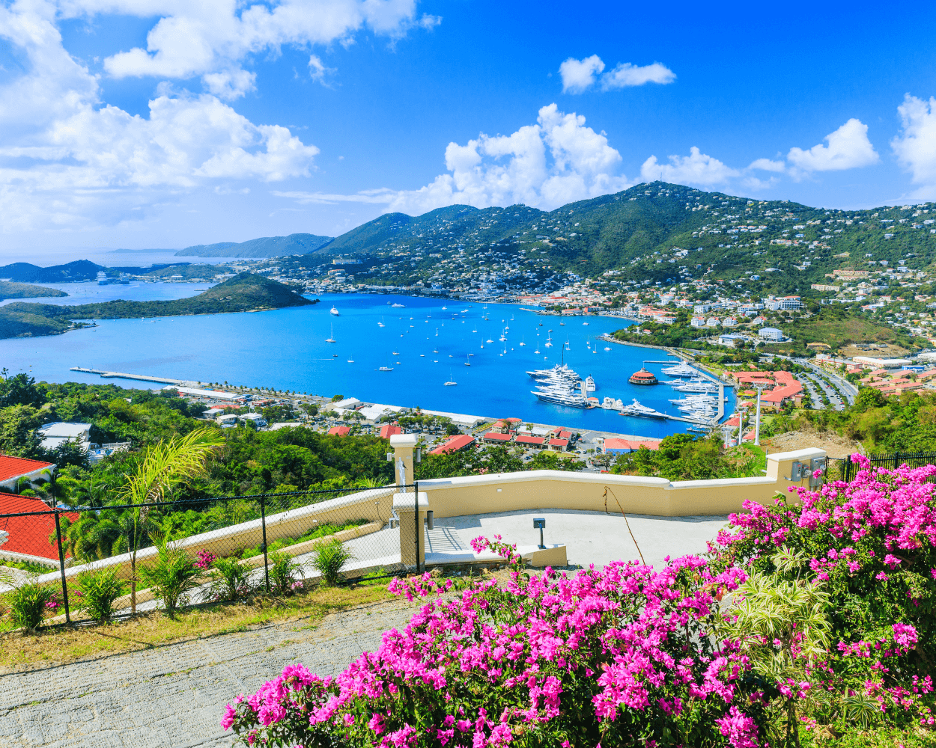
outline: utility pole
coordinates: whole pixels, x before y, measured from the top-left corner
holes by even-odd
[[[761,418],[761,399],[762,391],[766,385],[765,383],[758,382],[753,384],[757,390],[756,415],[754,444],[759,447],[760,444],[759,437]]]

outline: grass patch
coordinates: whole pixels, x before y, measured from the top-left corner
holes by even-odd
[[[268,545],[268,553],[273,553],[284,548],[311,540],[328,536],[349,529],[367,524],[369,520],[363,519],[357,519],[338,525],[329,523],[318,526],[308,531],[298,538],[285,538],[276,540]],[[262,554],[262,545],[254,548],[245,549],[241,555],[242,558],[251,558]]]
[[[107,625],[68,627],[43,631],[35,635],[23,635],[17,632],[0,635],[0,673],[33,669],[155,647],[185,640],[243,631],[260,626],[310,618],[312,625],[328,614],[364,605],[393,599],[386,589],[389,579],[378,585],[339,587],[317,587],[308,592],[286,598],[258,597],[247,603],[220,603],[178,610],[172,619],[161,611],[142,614],[132,619]]]

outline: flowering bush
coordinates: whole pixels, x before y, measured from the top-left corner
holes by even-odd
[[[767,574],[777,584],[807,583],[825,595],[828,648],[805,664],[796,684],[773,679],[766,695],[781,701],[792,694],[798,701],[797,717],[811,729],[836,736],[855,724],[932,728],[934,703],[931,673],[936,672],[936,503],[934,499],[936,466],[869,470],[866,458],[854,455],[863,468],[851,483],[830,482],[817,491],[797,488],[799,503],[790,503],[779,497],[774,506],[764,507],[749,501],[745,513],[731,516],[731,525],[711,546],[715,568],[743,567],[755,574]],[[764,642],[776,651],[776,642]]]
[[[930,479],[936,468],[896,471],[862,472],[853,484],[832,483],[818,492],[800,491],[801,505],[747,506],[710,547],[709,558],[687,556],[671,560],[660,570],[630,562],[583,570],[573,578],[551,572],[531,576],[520,569],[515,551],[498,539],[473,541],[476,550],[492,549],[514,565],[508,583],[487,579],[458,592],[431,574],[390,584],[395,593],[429,600],[403,631],[387,631],[377,652],[363,654],[335,679],[317,677],[300,665],[291,666],[255,694],[229,705],[222,724],[250,745],[291,746],[333,745],[394,747],[613,746],[725,746],[745,748],[799,744],[800,732],[833,739],[852,726],[932,732],[933,604],[936,593],[936,511]]]

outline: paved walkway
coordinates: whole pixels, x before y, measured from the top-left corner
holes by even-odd
[[[0,676],[0,748],[184,748],[190,746],[232,746],[232,733],[225,734],[219,724],[225,706],[237,693],[253,693],[263,682],[280,673],[285,664],[301,662],[320,675],[336,675],[362,652],[377,649],[383,631],[404,626],[416,608],[412,603],[392,602],[331,615],[312,628],[306,620],[266,627],[254,631],[207,638],[89,661]]]

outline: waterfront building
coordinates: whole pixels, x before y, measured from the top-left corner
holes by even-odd
[[[645,386],[658,384],[658,381],[654,374],[643,368],[631,375],[628,381],[632,384]]]

